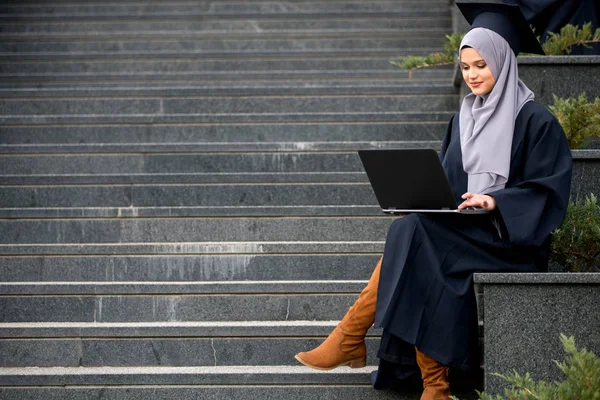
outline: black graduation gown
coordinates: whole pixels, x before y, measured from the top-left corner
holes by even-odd
[[[505,188],[490,194],[496,199],[497,209],[489,215],[477,216],[456,215],[443,217],[420,214],[410,214],[393,222],[387,236],[379,284],[375,325],[384,329],[378,355],[380,359],[379,370],[373,376],[373,384],[377,389],[390,388],[419,372],[415,359],[414,345],[427,355],[454,369],[465,371],[474,370],[479,364],[477,314],[472,278],[474,272],[540,271],[547,267],[549,236],[563,221],[568,203],[571,179],[572,161],[571,154],[564,132],[554,117],[542,106],[532,101],[523,106],[516,120],[512,148],[509,178]],[[443,142],[440,157],[454,194],[459,204],[461,195],[467,191],[467,174],[463,171],[457,113],[449,123]]]

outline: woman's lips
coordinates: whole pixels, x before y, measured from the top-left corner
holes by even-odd
[[[470,83],[470,86],[473,87],[477,87],[481,85],[483,83],[481,82],[474,82]]]

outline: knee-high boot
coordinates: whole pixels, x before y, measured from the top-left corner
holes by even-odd
[[[322,344],[311,351],[298,353],[295,357],[301,363],[312,368],[322,370],[329,370],[344,365],[348,365],[352,368],[360,368],[366,366],[366,347],[364,339],[368,330],[374,323],[378,286],[382,259],[380,259],[368,283],[356,301],[350,308],[342,320]]]
[[[423,386],[424,390],[420,400],[449,400],[451,395],[449,382],[447,378],[449,369],[432,358],[427,356],[415,348],[416,352],[416,359],[420,369],[423,382]]]

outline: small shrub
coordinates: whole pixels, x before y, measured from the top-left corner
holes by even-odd
[[[552,237],[551,251],[550,255],[551,259],[564,267],[566,271],[573,272],[593,272],[600,271],[599,267],[600,249],[600,207],[595,196],[591,193],[583,202],[571,203],[569,204],[564,222],[560,227],[553,232]]]
[[[590,44],[595,43],[600,43],[600,28],[596,29],[596,31],[592,33],[592,25],[590,21],[581,27],[569,24],[561,28],[560,33],[556,34],[556,33],[549,32],[549,36],[542,46],[547,55],[559,55],[570,54],[573,46],[582,45],[588,48],[591,48]]]
[[[582,93],[578,98],[571,98],[563,99],[553,95],[554,101],[554,105],[548,107],[551,112],[555,115],[564,130],[570,145],[571,149],[578,149],[583,148],[589,138],[600,138],[600,98],[596,98],[593,103],[588,102],[586,94]]]
[[[390,63],[400,68],[409,70],[409,77],[412,77],[412,70],[431,66],[455,64],[457,63],[458,51],[461,42],[465,34],[453,33],[453,34],[445,36],[447,40],[443,47],[443,52],[432,53],[425,57],[415,56],[409,56],[401,58],[397,61],[390,61]]]

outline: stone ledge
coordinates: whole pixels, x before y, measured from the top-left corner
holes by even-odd
[[[478,284],[496,284],[500,285],[505,284],[600,284],[600,273],[554,273],[546,272],[544,273],[478,273],[474,274],[474,282]]]

